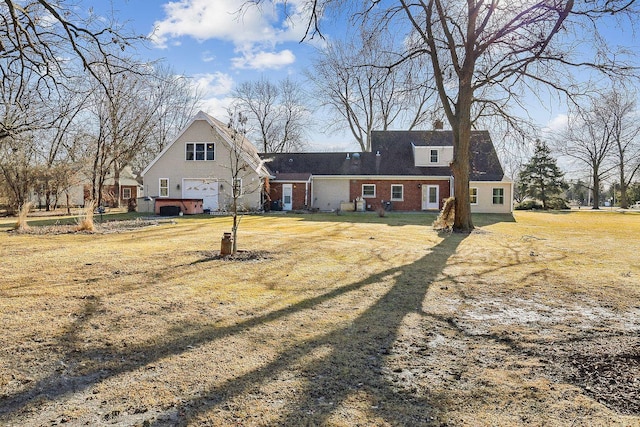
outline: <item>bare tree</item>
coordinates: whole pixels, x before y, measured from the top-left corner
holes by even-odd
[[[390,68],[384,66],[392,62],[390,35],[374,32],[359,31],[356,35],[345,42],[338,40],[328,43],[319,53],[306,77],[315,85],[315,97],[322,105],[330,108],[337,117],[332,123],[332,127],[342,128],[347,127],[363,151],[371,151],[371,131],[376,130],[387,130],[393,125],[402,126],[410,130],[422,124],[430,118],[427,110],[430,99],[435,93],[431,77],[426,75],[426,68],[417,66],[417,61],[407,61]]]
[[[10,211],[17,212],[25,203],[29,202],[31,192],[37,180],[38,174],[36,165],[37,157],[37,146],[32,134],[25,132],[16,137],[10,137],[5,139],[4,143],[0,147],[0,184],[3,188],[4,192],[8,198]]]
[[[310,124],[310,115],[304,102],[304,92],[299,84],[288,78],[284,79],[277,84],[264,79],[241,83],[233,92],[235,110],[242,112],[245,119],[248,132],[255,133],[261,148],[265,153],[277,152],[298,151],[304,147],[304,139],[306,135],[306,129]]]
[[[78,166],[74,164],[73,157],[67,149],[73,145],[71,141],[76,138],[78,130],[77,117],[87,108],[88,94],[82,94],[75,90],[66,90],[66,88],[58,88],[58,97],[49,101],[50,113],[53,121],[52,126],[36,131],[37,138],[40,141],[37,148],[39,156],[38,162],[41,169],[39,190],[44,193],[44,204],[47,211],[51,209],[54,200],[57,201],[59,191],[68,188],[73,177],[79,170]]]
[[[618,170],[620,195],[620,207],[627,209],[629,205],[627,190],[640,170],[640,123],[637,110],[636,95],[633,91],[629,92],[623,89],[614,89],[605,94],[600,102],[595,107],[604,110],[603,114],[609,116],[609,122],[612,129],[612,137],[614,141],[614,151]]]
[[[615,127],[608,112],[604,108],[600,108],[598,100],[593,100],[589,108],[585,109],[579,109],[570,115],[566,130],[559,137],[558,143],[563,154],[575,160],[589,169],[591,180],[591,188],[593,196],[592,203],[593,209],[599,209],[601,187],[602,183],[616,167],[613,157],[615,146]]]
[[[263,184],[261,179],[255,180],[249,177],[255,177],[255,172],[259,175],[262,173],[263,163],[255,164],[247,157],[247,153],[255,150],[251,143],[246,137],[248,119],[240,110],[229,110],[229,121],[227,126],[227,130],[231,143],[229,154],[229,166],[231,182],[226,183],[231,187],[231,194],[230,207],[233,221],[232,226],[232,243],[231,254],[237,253],[237,234],[241,218],[238,214],[243,207],[239,204],[242,197],[249,194],[259,192],[263,190]]]
[[[170,67],[155,64],[152,75],[147,77],[147,85],[152,86],[157,108],[154,113],[153,124],[151,130],[151,137],[147,139],[145,147],[138,152],[133,160],[134,170],[141,170],[163,150],[177,135],[185,126],[190,118],[194,116],[198,109],[201,101],[201,94],[193,88],[191,81],[184,76],[176,74]]]
[[[320,27],[323,15],[337,10],[349,10],[353,20],[373,32],[391,28],[406,35],[405,42],[397,48],[397,59],[390,66],[423,57],[430,63],[441,104],[454,136],[454,159],[451,165],[454,177],[455,211],[454,231],[468,232],[473,229],[469,193],[471,130],[478,119],[494,114],[503,116],[507,121],[512,115],[508,109],[533,84],[539,83],[571,96],[573,88],[569,83],[568,69],[580,67],[612,74],[631,72],[623,51],[613,53],[597,29],[601,20],[627,16],[632,20],[637,8],[633,0],[617,0],[578,2],[571,0],[545,0],[521,2],[503,2],[496,0],[400,0],[386,3],[365,2],[359,7],[346,0],[307,0],[303,2],[285,2],[286,6],[306,8],[309,12],[307,36],[323,35]],[[596,47],[591,53],[578,48],[577,41],[586,38]],[[265,0],[247,0],[246,5],[260,4]]]
[[[122,52],[133,43],[140,41],[143,37],[125,34],[124,28],[113,20],[105,22],[104,17],[95,15],[91,11],[85,16],[81,16],[74,4],[62,1],[38,0],[1,0],[0,5],[0,76],[4,79],[17,75],[24,84],[17,87],[18,93],[30,89],[26,83],[33,81],[33,74],[37,75],[36,82],[41,92],[55,91],[58,85],[65,85],[69,78],[81,73],[87,73],[100,83],[102,70],[107,69],[111,73],[116,73],[122,70],[121,66],[126,64],[115,60],[117,52]]]

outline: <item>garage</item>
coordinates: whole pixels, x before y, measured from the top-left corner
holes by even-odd
[[[183,179],[182,193],[182,197],[186,199],[203,199],[203,209],[206,210],[215,211],[219,209],[218,194],[219,196],[218,186],[218,182],[214,180],[200,179]]]

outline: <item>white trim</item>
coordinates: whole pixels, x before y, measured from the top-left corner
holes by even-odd
[[[424,181],[422,180],[431,181],[448,181],[453,178],[450,176],[429,176],[409,175],[405,176],[401,175],[312,175],[312,179],[338,179],[361,180],[384,180],[407,181]],[[273,182],[289,182],[289,180],[285,180],[269,179]]]
[[[158,187],[158,198],[169,198],[170,194],[170,179],[168,178],[159,178],[158,181],[159,186]],[[163,196],[161,193],[163,188],[167,189],[167,194]],[[161,186],[163,180],[166,180],[167,184],[166,187]]]
[[[440,163],[440,154],[441,150],[436,148],[430,148],[429,151],[429,163],[435,165],[441,164]],[[435,151],[436,157],[436,161],[434,161],[432,160],[432,156]]]
[[[293,206],[293,184],[283,184],[282,187],[282,210],[285,211],[291,211]],[[290,199],[289,203],[285,203],[285,197],[288,195]],[[286,189],[288,193],[286,196],[285,192],[285,188]]]
[[[376,187],[376,184],[367,183],[363,183],[362,185],[361,183],[361,195],[363,199],[366,198],[376,198],[377,191]],[[372,186],[373,188],[373,195],[365,195],[364,192],[364,187],[367,186]]]
[[[439,185],[423,185],[422,188],[422,207],[421,205],[422,210],[440,210],[440,194],[439,196],[440,189]],[[429,190],[434,188],[436,189],[435,198],[435,202],[431,203],[429,198],[430,194]],[[433,203],[436,203],[434,208]]]
[[[200,141],[201,142],[195,141],[185,141],[184,144],[184,161],[189,162],[200,162],[202,161],[207,162],[211,162],[216,161],[216,145],[215,141],[204,142]],[[196,159],[196,144],[204,144],[204,159],[200,160]],[[190,160],[186,158],[187,152],[187,148],[189,144],[193,145],[193,154],[194,158]],[[207,159],[207,152],[208,154],[207,145],[213,144],[213,159]]]
[[[475,192],[475,196],[476,200],[475,203],[470,201],[470,204],[476,206],[474,205],[478,205],[478,187],[474,187],[470,186],[469,189],[469,194],[471,199],[471,190],[473,189],[477,190]]]
[[[390,200],[393,201],[404,201],[404,185],[402,184],[391,184],[390,187]],[[401,189],[401,197],[399,198],[394,198],[393,195],[393,187],[400,187]]]
[[[492,205],[497,206],[504,206],[505,204],[505,188],[503,187],[492,187]],[[495,195],[495,190],[501,190],[502,194],[502,203],[496,203],[495,200],[496,196]]]

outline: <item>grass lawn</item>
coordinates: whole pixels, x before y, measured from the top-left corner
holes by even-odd
[[[243,216],[237,245],[243,252],[231,260],[217,257],[223,232],[230,231],[230,217],[186,216],[152,226],[93,233],[27,234],[8,232],[16,219],[0,219],[0,324],[0,425],[55,425],[368,426],[522,426],[640,426],[640,214],[584,211],[558,213],[516,212],[512,215],[477,215],[475,232],[469,235],[436,233],[430,226],[436,215],[390,213],[386,216],[353,213],[335,214]],[[61,219],[36,218],[30,226],[50,226]]]

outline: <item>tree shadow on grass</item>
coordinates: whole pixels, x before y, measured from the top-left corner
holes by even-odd
[[[425,396],[396,389],[387,375],[386,359],[399,334],[403,321],[408,314],[421,312],[423,300],[430,285],[444,269],[465,235],[452,235],[433,248],[431,253],[410,265],[390,269],[348,286],[352,291],[391,278],[393,285],[387,293],[350,324],[314,338],[297,343],[294,347],[284,351],[272,362],[209,390],[196,399],[184,403],[167,418],[158,419],[155,425],[160,426],[169,421],[179,420],[179,425],[187,425],[206,411],[227,407],[232,400],[270,382],[302,365],[301,373],[305,384],[294,401],[289,400],[279,419],[272,421],[272,425],[325,425],[341,405],[349,406],[348,399],[356,394],[367,401],[369,415],[392,425],[433,425],[438,418],[438,408]],[[320,355],[305,365],[303,359],[314,353]]]
[[[201,397],[184,403],[175,409],[181,424],[187,424],[209,409],[219,406],[282,373],[291,370],[292,364],[299,364],[303,358],[318,350],[329,348],[328,352],[305,367],[303,374],[307,384],[295,402],[289,402],[277,425],[297,425],[322,424],[329,419],[337,405],[344,403],[355,392],[366,394],[372,403],[370,409],[393,424],[426,424],[435,414],[429,402],[415,395],[395,391],[384,375],[386,356],[397,337],[403,320],[407,314],[419,312],[430,283],[441,273],[461,242],[467,236],[453,234],[435,246],[429,254],[412,264],[390,269],[359,282],[353,283],[287,307],[226,327],[211,326],[170,336],[160,345],[157,341],[133,345],[117,350],[109,346],[82,347],[77,335],[98,307],[100,301],[93,299],[87,300],[82,315],[59,340],[60,356],[69,366],[86,366],[82,371],[56,372],[31,384],[26,389],[0,397],[0,421],[11,421],[14,415],[38,410],[38,406],[45,400],[53,401],[65,398],[115,376],[133,371],[166,357],[189,352],[193,349],[305,310],[312,310],[321,304],[384,280],[391,280],[393,285],[388,293],[370,307],[347,327],[336,329],[318,337],[297,343],[294,348],[286,349],[272,362],[205,392]],[[157,425],[164,425],[167,420],[157,419]]]

